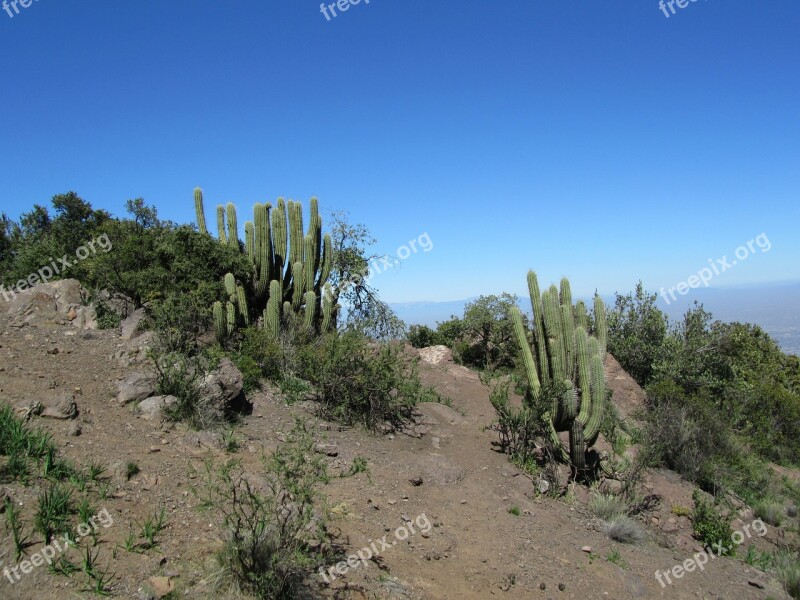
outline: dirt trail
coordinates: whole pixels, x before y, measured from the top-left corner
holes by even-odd
[[[357,456],[366,458],[370,472],[331,480],[324,490],[332,508],[331,524],[344,548],[353,553],[386,536],[387,545],[378,557],[321,587],[323,595],[341,598],[456,599],[589,598],[634,599],[657,598],[788,598],[759,572],[737,560],[715,559],[701,572],[692,572],[663,589],[654,578],[655,569],[666,570],[688,558],[687,551],[660,547],[652,538],[637,547],[610,542],[586,507],[586,491],[579,489],[573,504],[535,496],[532,483],[491,446],[495,434],[484,429],[494,419],[487,389],[474,373],[446,362],[421,366],[422,378],[452,400],[456,410],[437,404],[420,405],[418,424],[407,434],[384,436],[317,421],[318,440],[337,445],[338,456],[327,458],[333,475],[347,470]],[[221,532],[208,514],[199,512],[190,487],[200,482],[193,472],[208,458],[227,459],[217,436],[187,431],[185,427],[145,421],[113,401],[117,380],[137,368],[122,351],[131,348],[116,332],[80,332],[66,325],[12,327],[0,318],[0,399],[13,404],[80,388],[75,393],[81,435],[69,435],[75,422],[34,418],[34,424],[50,431],[65,455],[83,464],[93,460],[106,464],[113,479],[109,497],[95,502],[114,516],[114,525],[101,534],[100,562],[115,573],[113,595],[126,598],[149,598],[143,589],[151,576],[168,576],[185,598],[202,598],[207,591]],[[287,407],[268,391],[251,395],[254,409],[237,432],[243,446],[237,455],[249,470],[257,471],[261,453],[274,449],[297,415],[309,416],[302,405]],[[0,598],[40,599],[95,596],[80,589],[82,579],[51,575],[41,566],[13,584],[0,576]],[[158,549],[137,555],[115,547],[123,542],[131,526],[163,506],[167,511],[167,528],[161,533]],[[15,484],[4,486],[30,523],[39,489]],[[15,564],[10,537],[0,529],[0,568]],[[409,519],[419,530],[402,541],[395,539],[395,530]],[[127,461],[135,461],[142,471],[128,481],[120,472]],[[615,550],[623,567],[605,560]],[[508,512],[511,507],[519,507],[519,517]]]

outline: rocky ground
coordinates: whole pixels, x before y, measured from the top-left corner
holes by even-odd
[[[421,370],[424,380],[452,401],[452,406],[420,404],[415,424],[402,433],[378,435],[321,421],[303,404],[288,406],[269,389],[249,396],[253,411],[235,432],[241,448],[233,454],[256,473],[261,455],[278,447],[298,415],[310,420],[332,475],[346,472],[358,456],[367,460],[368,472],[333,479],[324,489],[331,511],[331,529],[344,550],[353,553],[374,543],[379,554],[336,579],[317,577],[319,597],[420,599],[557,598],[645,599],[650,598],[789,598],[775,581],[737,558],[718,558],[662,588],[653,573],[670,570],[698,551],[688,518],[672,514],[673,506],[691,506],[691,487],[670,471],[648,473],[643,490],[657,501],[640,519],[648,538],[636,546],[611,542],[588,507],[589,491],[578,485],[559,501],[537,493],[533,482],[495,449],[496,433],[487,429],[494,417],[488,390],[475,373],[454,364],[445,350],[422,350]],[[105,465],[110,479],[105,498],[94,501],[113,518],[113,524],[101,530],[98,561],[113,574],[111,589],[113,597],[145,599],[173,595],[188,598],[221,597],[212,590],[216,569],[214,556],[221,544],[221,529],[210,514],[201,512],[191,488],[199,483],[198,473],[207,459],[220,461],[231,457],[220,434],[189,431],[185,426],[161,421],[157,405],[142,413],[133,410],[138,401],[119,397],[120,383],[135,373],[146,373],[144,350],[150,337],[129,324],[125,330],[92,331],[93,317],[69,288],[0,306],[0,400],[30,414],[31,423],[50,432],[65,457],[85,465],[92,461]],[[42,565],[13,583],[0,576],[0,598],[41,599],[94,596],[82,588],[83,578],[51,575]],[[164,507],[167,522],[155,549],[136,554],[120,548],[132,526]],[[621,413],[628,414],[641,400],[641,390],[610,360],[606,372]],[[10,497],[30,524],[41,486],[0,485],[0,493]],[[0,570],[16,565],[9,532],[0,529]],[[786,533],[769,529],[764,537],[754,536],[743,542],[769,550]],[[125,468],[134,461],[141,471],[128,479]],[[734,530],[753,520],[743,514]],[[135,396],[137,381],[123,387]]]

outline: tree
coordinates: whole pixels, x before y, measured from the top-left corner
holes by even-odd
[[[135,199],[130,199],[126,201],[126,210],[134,219],[136,225],[139,230],[149,229],[161,225],[157,215],[157,209],[153,206],[149,206],[145,204],[142,197]]]
[[[386,303],[380,300],[377,290],[369,283],[370,263],[383,257],[382,255],[368,254],[367,248],[377,242],[363,224],[352,225],[348,222],[346,213],[334,210],[329,217],[332,224],[331,234],[334,250],[334,263],[329,281],[334,291],[334,301],[343,303],[346,308],[346,318],[343,324],[346,328],[357,329],[376,339],[395,339],[404,337],[405,326]]]
[[[465,306],[463,319],[456,323],[453,319],[440,325],[440,332],[447,337],[458,335],[456,350],[464,364],[491,371],[502,368],[512,368],[519,350],[514,335],[513,325],[510,310],[518,305],[518,296],[502,292],[501,295],[482,296]]]
[[[624,296],[617,293],[614,308],[608,309],[608,351],[618,360],[620,365],[643,387],[652,381],[654,364],[659,358],[667,334],[668,318],[655,304],[657,295],[646,292],[640,280],[634,292]]]

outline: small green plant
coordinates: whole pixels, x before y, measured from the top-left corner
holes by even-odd
[[[744,560],[746,564],[756,567],[763,571],[766,571],[772,569],[774,565],[774,560],[772,554],[758,550],[754,545],[749,545]]]
[[[509,515],[510,514],[517,517],[521,515],[521,511],[519,507],[515,505],[508,508]]]
[[[318,485],[327,479],[325,463],[313,450],[314,440],[305,423],[298,421],[284,444],[263,461],[265,486],[254,487],[237,461],[229,461],[222,465],[207,462],[203,485],[195,490],[202,508],[211,509],[221,516],[225,529],[225,545],[219,557],[227,580],[236,583],[242,590],[261,598],[295,598],[299,586],[310,570],[322,564],[324,559],[317,546],[310,546],[310,540],[327,540],[322,519],[314,510],[315,501],[319,498]]]
[[[111,495],[111,482],[105,481],[98,484],[98,494],[100,498],[104,500],[108,499]]]
[[[126,480],[129,480],[137,474],[140,473],[140,468],[136,462],[130,461],[126,464],[126,470],[125,472],[126,476]]]
[[[763,521],[771,526],[778,527],[783,523],[784,511],[783,505],[766,500],[755,504],[753,508],[755,515]]]
[[[606,556],[606,560],[611,563],[617,565],[623,569],[628,569],[628,564],[621,556],[618,550],[615,549],[610,551]]]
[[[99,570],[97,563],[98,549],[93,553],[91,547],[85,547],[84,552],[81,570],[89,579],[89,585],[84,588],[86,590],[101,596],[110,596],[110,583],[113,578],[108,572],[108,570]]]
[[[59,484],[53,484],[41,493],[38,500],[34,524],[35,531],[41,534],[46,544],[49,544],[53,536],[60,533],[69,533],[69,517],[74,512],[71,493],[69,489]]]
[[[87,478],[91,481],[97,484],[106,472],[106,468],[104,466],[97,462],[92,461],[89,465],[87,469]]]
[[[141,545],[145,549],[153,549],[157,544],[155,538],[162,530],[164,527],[166,513],[164,507],[160,511],[152,516],[147,518],[143,523],[139,524],[140,529],[139,536],[146,541]]]
[[[80,570],[79,566],[73,562],[65,555],[60,555],[53,563],[48,566],[48,573],[69,577]]]
[[[352,464],[347,472],[341,473],[340,477],[350,477],[355,475],[359,473],[366,473],[370,482],[372,482],[369,472],[368,462],[364,457],[358,456],[354,458],[354,459]]]
[[[128,552],[133,553],[138,553],[138,538],[135,531],[131,529],[121,545],[122,548]]]
[[[693,495],[694,509],[692,513],[692,520],[694,535],[706,547],[719,543],[723,544],[723,554],[732,557],[735,553],[735,544],[727,544],[732,534],[731,525],[731,519],[721,515],[712,504],[704,499],[699,490],[695,489]]]
[[[10,498],[5,498],[5,514],[6,528],[11,533],[14,545],[15,553],[15,559],[18,563],[24,553],[29,541],[29,536],[23,532],[24,528],[24,524],[20,517],[20,509],[12,502]]]
[[[688,517],[692,514],[692,510],[688,507],[681,505],[676,504],[671,507],[671,513],[677,516],[684,516]]]
[[[240,443],[238,438],[235,433],[235,428],[231,428],[226,430],[223,434],[223,444],[225,451],[229,453],[233,453],[237,452],[240,448]]]
[[[591,509],[594,515],[605,521],[609,521],[617,517],[627,515],[627,507],[623,498],[612,494],[597,494],[592,497],[590,504]]]

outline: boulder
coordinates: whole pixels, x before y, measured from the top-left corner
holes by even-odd
[[[422,361],[432,365],[449,365],[454,363],[452,352],[447,346],[441,345],[437,345],[419,349],[419,356]]]
[[[146,312],[144,308],[141,308],[134,311],[120,323],[121,337],[124,341],[129,341],[138,336],[143,332],[142,326],[143,322],[146,318]]]
[[[155,381],[153,377],[137,372],[133,372],[118,383],[118,392],[116,398],[120,405],[125,405],[131,402],[139,402],[151,396],[155,391]]]
[[[627,373],[610,353],[606,353],[604,365],[605,376],[608,389],[612,391],[612,402],[616,407],[620,417],[624,420],[630,419],[638,410],[644,408],[646,400],[646,395],[644,391],[632,377]]]
[[[72,394],[62,394],[53,398],[49,398],[41,402],[43,407],[40,416],[62,420],[73,419],[77,417],[78,413],[77,405]]]
[[[227,412],[242,404],[244,400],[244,377],[240,370],[227,358],[223,358],[217,368],[206,375],[200,384],[199,391],[207,402]]]
[[[177,403],[178,399],[174,396],[153,396],[141,401],[138,405],[139,416],[143,419],[148,420],[162,420],[164,417],[164,410],[169,407]]]
[[[66,279],[41,284],[16,292],[7,291],[0,299],[7,300],[0,304],[10,317],[10,322],[16,326],[46,323],[70,324],[81,329],[97,329],[96,315],[93,307],[84,304],[88,294],[76,279]]]

